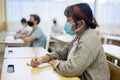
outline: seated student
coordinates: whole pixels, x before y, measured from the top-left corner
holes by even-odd
[[[64,46],[60,44],[62,43],[58,41],[51,36],[54,36],[63,34],[63,30],[64,30],[62,26],[59,24],[58,23],[56,18],[53,19],[53,24],[51,28],[50,35],[50,40],[53,41],[51,40],[55,41],[49,45],[49,52],[52,52],[53,50],[57,50],[58,48]]]
[[[21,34],[29,34],[32,30],[32,28],[28,26],[27,22],[28,21],[24,18],[21,19],[22,29],[21,29],[16,33],[20,35]]]
[[[53,22],[53,24],[51,29],[51,33],[56,34],[62,34],[63,33],[63,29],[61,25],[57,23],[57,21],[54,17]]]
[[[110,75],[108,65],[107,63],[105,54],[102,46],[100,41],[99,40],[98,36],[95,35],[91,29],[95,29],[96,28],[96,24],[92,22],[93,18],[92,10],[91,9],[87,3],[79,3],[81,4],[77,4],[67,7],[65,11],[65,15],[67,19],[67,23],[65,24],[64,28],[67,33],[71,35],[76,35],[75,39],[71,42],[61,49],[57,51],[53,52],[50,54],[48,54],[39,58],[33,58],[31,61],[31,65],[34,67],[38,66],[40,63],[49,62],[53,67],[56,71],[64,76],[73,77],[80,77],[80,80],[110,80]]]
[[[14,36],[15,39],[28,35],[29,35],[32,30],[32,28],[28,26],[27,21],[25,18],[22,18],[21,21],[22,27],[23,28],[16,32],[16,34]]]
[[[40,17],[38,15],[34,14],[30,15],[30,20],[28,21],[28,25],[33,28],[33,29],[29,35],[17,37],[22,39],[26,42],[24,43],[30,43],[29,46],[32,47],[41,47],[45,48],[46,44],[46,36],[45,35],[40,28],[41,27],[38,27],[39,22],[40,24]]]

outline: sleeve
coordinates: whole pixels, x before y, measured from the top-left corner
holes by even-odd
[[[91,53],[90,49],[83,45],[79,46],[79,49],[75,52],[73,56],[72,56],[68,59],[66,60],[68,61],[61,61],[58,63],[56,63],[58,64],[52,67],[59,73],[65,76],[70,76],[68,77],[73,76],[80,76],[88,67],[89,66],[93,63],[94,59],[92,54]]]
[[[57,51],[50,53],[52,54],[48,54],[46,55],[50,56],[51,60],[52,59],[65,60],[67,59],[68,52],[71,44],[69,44],[71,43],[67,44],[64,46],[65,47]]]
[[[34,36],[38,39],[39,38],[43,35],[42,34],[41,30],[37,30],[37,29],[31,34]]]

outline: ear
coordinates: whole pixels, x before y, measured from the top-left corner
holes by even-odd
[[[34,24],[37,24],[37,21],[34,21]]]

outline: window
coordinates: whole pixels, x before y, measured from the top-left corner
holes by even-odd
[[[98,3],[98,17],[97,15],[99,23],[102,24],[119,24],[120,22],[120,14],[119,16],[120,12],[120,1],[118,0],[99,0]]]
[[[59,20],[57,21],[63,24],[65,21],[66,20],[64,14],[64,10],[66,7],[66,3],[63,1],[57,0],[59,1],[55,0],[7,0],[7,18],[8,22],[12,21],[12,22],[16,21],[20,21],[21,19],[21,18],[25,17],[23,18],[27,18],[28,21],[29,19],[29,15],[32,14],[37,14],[41,17],[41,21],[44,22],[48,22],[46,23],[52,22],[53,17],[54,18],[56,18]]]
[[[28,19],[30,14],[34,14],[34,13],[39,15],[41,17],[41,21],[44,22],[48,23],[52,23],[52,19],[55,18],[57,18],[58,22],[62,24],[64,24],[66,20],[65,16],[64,15],[64,10],[69,3],[67,2],[69,1],[63,0],[7,0],[7,18],[8,22],[11,21],[20,21],[20,19],[24,17]],[[87,2],[90,6],[92,9],[94,16],[96,16],[97,18],[98,23],[101,24],[119,24],[120,22],[120,14],[119,16],[120,12],[120,1],[118,0],[83,0],[83,2]],[[80,1],[81,0],[78,0],[78,4]],[[71,0],[69,0],[71,1],[73,1]],[[96,15],[97,12],[97,16]],[[74,1],[76,0],[73,0]]]

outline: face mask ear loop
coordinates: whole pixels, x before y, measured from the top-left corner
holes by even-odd
[[[83,28],[83,26],[79,27],[79,28],[74,31],[77,32]],[[79,22],[81,21],[77,21],[77,25]]]
[[[76,32],[80,31],[83,27],[82,25],[81,27],[75,30],[75,32]]]

